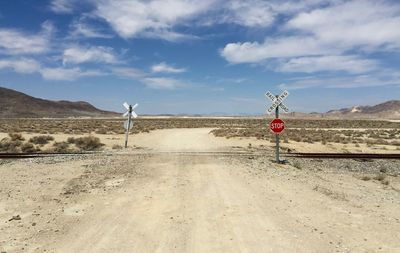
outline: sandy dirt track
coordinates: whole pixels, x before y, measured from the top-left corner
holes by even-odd
[[[276,165],[270,162],[271,157],[258,156],[245,149],[246,141],[216,138],[209,134],[210,129],[166,129],[132,137],[136,145],[143,148],[89,157],[25,160],[0,163],[0,249],[4,252],[250,252],[400,252],[400,204],[399,177],[389,177],[390,185],[386,186],[374,180],[366,181],[360,180],[359,175],[348,172],[332,172],[323,168],[315,171],[295,168],[289,165]],[[237,151],[238,146],[248,153],[239,156],[222,154],[221,152]],[[21,219],[9,220],[18,213]]]

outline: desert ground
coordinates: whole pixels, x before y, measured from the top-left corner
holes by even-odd
[[[160,127],[149,131],[132,132],[128,149],[121,148],[124,137],[122,133],[90,133],[104,144],[99,151],[91,154],[69,155],[13,160],[0,160],[0,252],[261,252],[400,252],[400,160],[331,160],[290,158],[287,164],[277,164],[273,162],[273,144],[270,139],[244,133],[230,127],[215,134],[216,127],[211,124],[192,127],[182,124],[177,128]],[[371,152],[397,152],[397,125],[389,125],[384,129],[394,135],[384,143],[338,142],[324,143],[287,140],[282,146],[299,151],[345,151],[359,150]],[[54,138],[53,142],[61,142],[72,136],[79,137],[86,133],[50,132],[46,130],[39,134],[51,134]],[[19,129],[26,140],[38,135],[38,132]],[[9,129],[3,129],[0,139],[8,138]],[[52,143],[40,146],[41,150],[51,149]],[[361,125],[354,131],[366,131],[366,127]],[[372,122],[368,129],[376,129]],[[318,130],[324,131],[325,125]]]

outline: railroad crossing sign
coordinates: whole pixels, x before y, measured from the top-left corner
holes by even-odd
[[[271,121],[269,126],[271,131],[275,133],[276,145],[276,162],[278,163],[282,163],[285,161],[281,161],[279,157],[279,146],[280,142],[279,138],[279,134],[283,131],[285,127],[285,123],[280,119],[279,118],[279,108],[280,108],[285,112],[289,112],[289,109],[283,103],[283,102],[287,97],[289,94],[289,92],[285,90],[281,95],[277,96],[274,95],[270,92],[269,91],[265,94],[267,98],[268,98],[272,101],[272,105],[267,109],[267,113],[270,114],[274,111],[275,111],[275,119]]]
[[[127,113],[126,111],[123,115],[123,117],[128,117],[128,120],[124,122],[124,128],[126,129],[125,142],[125,148],[127,148],[129,132],[132,129],[133,125],[132,117],[135,118],[139,117],[138,116],[133,110],[134,109],[138,106],[137,102],[134,106],[128,104],[127,102],[124,102],[123,106],[127,109]]]
[[[278,118],[277,118],[271,121],[269,127],[270,125],[270,130],[276,134],[279,134],[284,131],[285,125],[284,121]]]
[[[270,114],[279,106],[284,112],[288,113],[289,111],[288,107],[283,104],[283,101],[286,99],[289,94],[289,92],[285,90],[281,95],[277,96],[274,95],[270,92],[269,91],[265,94],[267,98],[268,98],[272,101],[272,105],[267,109],[267,113]]]

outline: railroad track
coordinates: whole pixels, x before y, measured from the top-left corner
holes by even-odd
[[[84,153],[0,153],[0,159],[24,159],[41,157],[45,157],[64,156],[73,156],[77,155],[94,154],[92,153],[86,152]]]
[[[283,155],[287,157],[306,158],[312,158],[331,159],[400,159],[400,153],[377,154],[371,153],[287,153]]]
[[[383,154],[363,153],[282,153],[281,155],[286,158],[305,158],[328,159],[400,159],[400,153]],[[275,154],[272,152],[251,152],[223,151],[225,152],[218,151],[198,152],[200,151],[172,152],[157,152],[152,151],[148,152],[129,153],[130,155],[157,154],[172,154],[186,155],[225,156],[272,156]],[[80,153],[0,153],[0,159],[22,159],[42,157],[69,156],[84,155],[95,154],[99,154],[99,152],[84,152]],[[115,155],[126,155],[125,153],[115,154],[104,153],[104,156]]]

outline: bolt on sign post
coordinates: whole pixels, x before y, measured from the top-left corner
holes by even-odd
[[[272,105],[267,109],[267,113],[270,114],[274,111],[275,111],[275,119],[271,121],[269,125],[270,129],[274,134],[275,132],[276,146],[276,162],[278,163],[282,163],[282,161],[280,161],[279,152],[279,147],[280,141],[279,134],[284,130],[285,126],[285,125],[284,121],[279,118],[279,108],[281,108],[285,113],[289,112],[289,110],[287,106],[283,104],[283,102],[287,97],[289,94],[289,92],[285,90],[281,95],[274,95],[270,92],[269,91],[266,93],[266,97],[270,99],[272,103]]]
[[[125,102],[123,105],[127,110],[128,111],[123,114],[123,117],[128,117],[128,118],[124,123],[124,128],[126,129],[125,140],[125,148],[127,148],[128,142],[129,131],[133,128],[133,122],[132,117],[135,118],[139,117],[138,116],[133,110],[139,105],[137,104],[136,104],[132,106]]]

